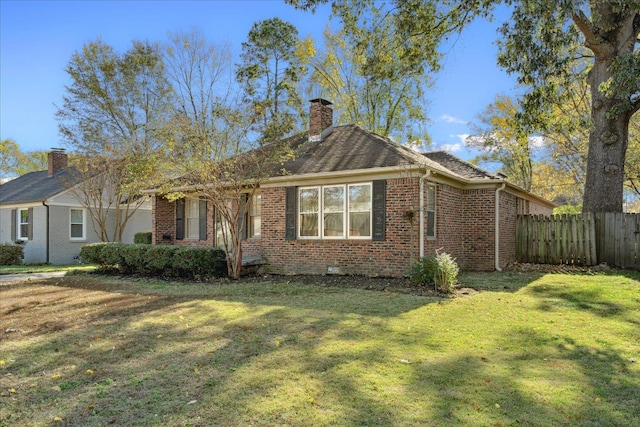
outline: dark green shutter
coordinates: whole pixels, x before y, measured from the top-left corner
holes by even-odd
[[[207,240],[207,201],[204,199],[200,199],[199,202],[199,240]]]
[[[285,202],[285,240],[295,240],[297,235],[296,231],[297,203],[297,187],[286,187]]]
[[[372,240],[377,241],[385,241],[386,219],[386,180],[374,180],[372,184],[372,209],[373,233]]]
[[[184,232],[185,226],[184,222],[185,212],[185,199],[180,199],[176,201],[176,228],[175,232],[176,240],[184,240]]]
[[[248,235],[247,231],[248,225],[247,217],[248,213],[247,205],[248,199],[248,194],[243,193],[239,199],[238,214],[238,219],[237,228],[240,235],[240,240],[246,240]]]
[[[16,209],[12,209],[11,212],[11,238],[12,242],[15,242],[17,238],[17,230],[18,218],[17,220],[18,210]]]
[[[28,237],[27,235],[28,240],[33,240],[33,223],[34,221],[33,208],[28,208],[28,217],[27,222],[28,220],[28,227],[27,225],[28,231],[27,230]]]

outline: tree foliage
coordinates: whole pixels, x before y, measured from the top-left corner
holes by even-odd
[[[584,204],[584,211],[622,211],[624,170],[627,152],[630,120],[640,107],[640,0],[509,0],[513,15],[501,28],[499,63],[509,72],[517,75],[519,82],[530,89],[523,100],[524,122],[535,123],[556,98],[558,86],[567,86],[576,73],[586,72],[591,94],[591,118],[592,128],[589,139]],[[498,0],[488,0],[439,2],[435,0],[396,0],[391,2],[389,17],[396,20],[400,38],[407,48],[403,56],[417,64],[424,60],[438,62],[429,50],[413,49],[415,40],[431,38],[437,46],[442,37],[461,28],[477,16],[490,16]],[[373,2],[369,0],[333,0],[333,9],[343,17],[368,12]],[[292,4],[304,8],[313,8],[326,0],[286,0]],[[590,57],[585,69],[585,49]]]
[[[242,61],[236,72],[237,80],[245,91],[246,97],[261,118],[255,128],[261,135],[264,142],[274,142],[295,129],[302,111],[303,104],[298,92],[298,85],[306,73],[309,53],[314,53],[307,42],[302,41],[295,26],[278,18],[273,18],[254,23],[248,34],[247,41],[242,43]]]
[[[336,121],[344,123],[355,123],[384,136],[394,136],[399,139],[411,141],[418,139],[424,141],[428,139],[427,134],[416,135],[415,130],[426,121],[426,109],[425,88],[429,83],[429,77],[423,70],[406,67],[397,51],[388,51],[387,47],[396,34],[390,20],[385,20],[380,10],[374,9],[374,14],[367,20],[361,19],[354,32],[342,28],[332,33],[328,27],[325,31],[325,48],[323,54],[313,64],[312,83],[319,86],[323,97],[333,100],[338,113]]]
[[[2,139],[0,142],[0,179],[5,178],[14,178],[29,172],[38,171],[47,169],[47,153],[42,151],[22,152],[17,142],[11,139]]]
[[[141,199],[137,196],[143,188],[147,188],[157,179],[163,179],[158,170],[166,150],[161,135],[168,117],[168,107],[171,97],[171,89],[165,75],[164,66],[158,45],[134,41],[131,48],[123,54],[117,53],[112,47],[98,40],[84,45],[80,51],[74,53],[65,69],[72,83],[66,87],[62,106],[58,107],[57,114],[60,133],[68,146],[72,148],[78,157],[75,163],[74,179],[69,184],[90,214],[101,238],[106,241],[119,241],[128,221],[141,205]],[[106,226],[109,209],[116,214],[113,234],[109,235]]]
[[[479,124],[474,125],[474,135],[467,138],[466,142],[470,146],[481,149],[483,153],[475,159],[475,162],[486,163],[496,163],[501,165],[500,172],[508,176],[509,180],[529,191],[532,185],[534,141],[520,124],[516,118],[518,103],[511,98],[503,95],[498,95],[493,103],[488,106],[478,117]]]

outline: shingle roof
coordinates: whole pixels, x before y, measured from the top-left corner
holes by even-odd
[[[65,190],[65,180],[69,178],[69,174],[63,171],[50,178],[47,170],[43,171],[31,172],[0,185],[0,204],[12,204],[36,202],[42,201]]]
[[[295,146],[299,146],[294,159],[285,163],[283,168],[291,175],[299,175],[316,173],[398,166],[413,164],[424,164],[438,169],[438,164],[416,152],[393,141],[363,129],[356,125],[335,126],[332,132],[322,141],[306,142],[307,134],[299,134],[292,138]],[[298,139],[301,139],[303,143],[299,143]]]
[[[439,170],[453,176],[463,179],[494,179],[498,177],[481,169],[446,152],[438,151],[421,154],[396,142],[363,129],[357,125],[334,126],[333,132],[322,141],[308,142],[306,133],[297,135],[289,139],[292,147],[297,147],[296,158],[284,164],[284,169],[291,175],[299,175],[328,172],[399,166],[414,164],[422,165],[435,170]]]
[[[490,173],[447,152],[441,151],[430,152],[424,153],[424,156],[439,164],[455,174],[466,179],[483,179],[481,178],[495,179],[499,177]]]

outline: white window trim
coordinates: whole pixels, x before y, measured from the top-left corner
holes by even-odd
[[[371,182],[362,182],[364,183],[342,184],[332,184],[316,186],[302,187],[297,188],[297,226],[296,234],[298,239],[303,240],[372,240],[373,236],[373,187]],[[369,236],[351,236],[350,231],[351,227],[350,223],[349,198],[349,189],[353,186],[367,186],[371,189],[369,193],[371,197],[369,211]],[[325,226],[324,221],[325,214],[324,207],[324,189],[331,187],[342,187],[344,196],[342,213],[343,217],[343,231],[342,235],[334,236],[324,236],[324,230]],[[300,232],[301,215],[306,212],[301,212],[300,206],[301,202],[300,194],[302,190],[318,189],[318,233],[314,236],[303,236]],[[367,212],[360,210],[355,210],[352,212]]]
[[[260,232],[257,234],[255,234],[255,230],[253,226],[253,219],[259,217],[261,220],[261,212],[262,208],[261,193],[257,192],[251,196],[248,208],[247,223],[247,234],[248,238],[253,239],[259,239],[261,236],[261,225],[260,228]],[[255,205],[259,204],[260,210],[258,214],[254,215],[253,216]]]
[[[73,241],[84,241],[87,239],[86,230],[86,209],[82,208],[69,208],[69,239]],[[82,211],[82,237],[72,237],[71,233],[72,225],[78,223],[72,223],[72,211],[77,210]]]
[[[16,227],[17,225],[16,236],[17,240],[23,241],[27,241],[29,236],[28,236],[28,230],[27,232],[27,235],[22,236],[22,224],[26,224],[27,226],[27,231],[29,226],[29,222],[34,220],[31,218],[29,218],[29,208],[19,208],[18,210],[17,208],[17,212]],[[25,223],[21,223],[22,216],[22,212],[26,210],[28,221]]]
[[[185,225],[184,240],[199,240],[200,234],[200,199],[187,199],[185,206],[185,217],[184,219]],[[193,206],[191,205],[195,205],[194,209],[197,214],[193,217],[189,216],[190,214],[190,210]],[[195,220],[196,226],[192,227],[190,220]]]
[[[427,240],[437,240],[437,189],[436,184],[428,183],[427,186],[427,198],[426,196],[427,202],[425,208],[427,213],[426,218],[428,222],[429,217],[428,213],[433,211],[433,235],[429,235],[429,223],[426,228],[425,233],[427,237]],[[433,210],[429,210],[429,194],[433,188]]]

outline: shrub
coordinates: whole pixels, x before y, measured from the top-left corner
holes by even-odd
[[[435,285],[436,290],[445,293],[453,293],[457,284],[457,276],[459,272],[459,268],[453,257],[447,253],[437,250],[435,256],[424,257],[413,263],[408,272],[409,278],[412,283],[420,285]]]
[[[429,285],[434,284],[434,278],[438,267],[436,257],[434,256],[430,256],[428,257],[423,257],[413,263],[410,268],[408,274],[411,282],[417,285]]]
[[[8,244],[0,244],[0,265],[20,265],[24,256],[23,251],[23,247],[18,245]]]
[[[195,278],[219,277],[227,275],[226,262],[226,256],[223,250],[215,248],[195,248],[165,245],[155,246],[144,244],[97,243],[83,246],[79,255],[85,262],[96,263],[103,269],[115,269],[124,274],[140,274],[144,275]]]
[[[437,253],[436,257],[437,266],[437,270],[434,276],[434,280],[437,291],[438,290],[445,293],[450,293],[454,292],[457,281],[457,277],[459,272],[459,268],[454,258],[448,253],[443,252],[441,253]]]
[[[134,237],[134,244],[151,244],[152,242],[152,233],[153,232],[150,231],[146,232],[140,232],[135,234]]]

